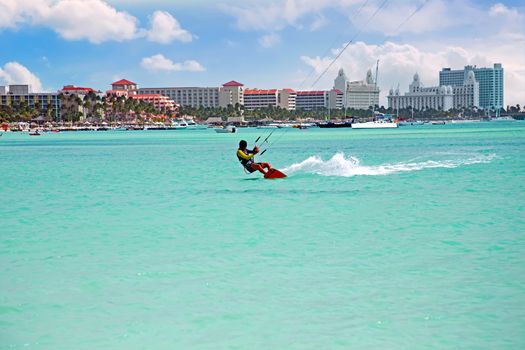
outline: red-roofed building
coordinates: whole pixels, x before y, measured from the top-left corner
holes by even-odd
[[[285,89],[281,90],[273,89],[268,89],[264,90],[258,89],[244,89],[244,105],[246,110],[252,110],[262,108],[266,108],[270,106],[283,108],[289,110],[294,110],[296,102],[296,92],[291,89]]]
[[[166,96],[159,94],[134,94],[129,96],[133,99],[143,101],[153,105],[157,111],[162,112],[174,112],[177,108],[177,104],[172,100]]]
[[[236,81],[233,80],[226,83],[220,88],[219,93],[219,106],[225,108],[229,105],[233,106],[240,105],[244,105],[244,85]]]
[[[233,87],[244,86],[243,84],[233,80],[231,81],[230,81],[222,85],[224,87]]]
[[[296,108],[302,110],[310,110],[326,108],[328,104],[329,99],[329,95],[328,91],[322,90],[318,90],[314,91],[297,91],[296,104]]]
[[[91,92],[96,93],[100,93],[100,91],[97,91],[91,88],[83,87],[79,87],[72,85],[66,85],[60,90],[58,91],[62,93],[79,94],[87,94]]]
[[[72,85],[67,85],[58,91],[61,96],[61,113],[67,119],[68,117],[73,118],[79,116],[81,121],[89,117],[101,117],[104,115],[104,111],[97,96],[100,96],[101,92],[87,87],[79,87]],[[91,97],[87,95],[91,93]]]
[[[125,79],[121,79],[111,84],[112,88],[112,90],[119,91],[127,91],[128,94],[135,94],[138,89],[138,85],[135,83],[131,81]]]
[[[244,105],[246,110],[253,110],[257,109],[271,107],[269,106],[277,107],[278,103],[278,90],[276,89],[260,90],[262,89],[244,89]]]
[[[305,110],[322,109],[326,108],[335,109],[339,109],[343,108],[343,92],[337,89],[335,89],[328,91],[324,90],[306,91],[297,91],[296,104],[297,109]]]

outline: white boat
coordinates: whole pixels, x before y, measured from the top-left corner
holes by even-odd
[[[190,129],[205,129],[209,126],[201,124],[197,124],[193,119],[184,120],[184,121],[187,125],[187,128]]]
[[[188,124],[184,122],[182,125],[180,122],[174,121],[171,124],[171,129],[180,130],[187,129],[188,125]]]
[[[379,120],[375,121],[360,123],[352,123],[351,126],[352,129],[385,129],[396,128],[398,127],[398,123],[394,121],[386,120]]]
[[[423,125],[426,124],[422,121],[418,120],[409,121],[411,120],[403,120],[405,121],[400,121],[398,122],[398,126],[414,126]]]
[[[491,118],[490,121],[498,122],[515,121],[517,120],[509,116],[501,116],[503,117],[499,117]]]
[[[236,127],[234,126],[229,125],[225,127],[222,127],[214,128],[215,132],[218,133],[235,133],[236,131]]]
[[[438,121],[431,121],[431,125],[442,125],[446,124],[446,122],[441,120],[436,120]]]
[[[261,125],[257,126],[257,129],[274,129],[278,128],[278,126],[273,124],[269,124],[265,125]]]
[[[287,123],[274,123],[276,124],[278,128],[292,128],[293,126],[293,124]]]

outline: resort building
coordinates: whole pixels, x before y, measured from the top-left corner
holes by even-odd
[[[111,84],[112,88],[112,90],[116,92],[115,95],[121,95],[117,92],[126,92],[126,95],[129,95],[137,93],[138,88],[137,84],[131,81],[125,79],[121,79],[121,80],[114,82]]]
[[[327,90],[307,91],[297,91],[296,96],[296,108],[304,111],[310,110],[330,108],[331,109],[342,109],[343,105],[344,95],[342,91],[338,89],[333,89],[328,91]]]
[[[328,108],[331,109],[343,109],[344,107],[345,95],[342,90],[336,89],[332,89],[331,91],[330,89],[328,96],[329,96],[328,103]]]
[[[244,105],[244,85],[236,81],[232,80],[222,85],[219,92],[219,107],[226,107],[229,105],[236,106],[237,104]]]
[[[492,68],[478,68],[475,66],[465,66],[463,70],[451,70],[451,68],[443,68],[439,74],[439,84],[442,86],[446,86],[461,87],[467,79],[470,71],[474,72],[475,79],[479,84],[479,107],[485,109],[493,110],[503,108],[504,104],[504,71],[502,65],[499,63],[495,63]]]
[[[165,96],[181,106],[202,107],[217,107],[219,104],[219,88],[215,87],[164,87],[160,88],[142,88],[138,89],[138,94],[159,94]]]
[[[59,121],[61,117],[60,111],[61,107],[61,102],[58,96],[58,93],[32,93],[29,85],[9,85],[8,87],[0,86],[0,105],[5,106],[9,106],[13,108],[18,108],[26,104],[31,109],[39,108],[40,115],[45,116],[49,116],[56,121]]]
[[[246,110],[253,110],[263,108],[272,107],[270,106],[276,107],[278,104],[278,90],[276,89],[263,90],[255,89],[244,89],[244,105]]]
[[[289,110],[295,110],[296,108],[296,100],[297,94],[295,90],[286,88],[288,89],[285,89],[279,90],[278,97],[278,106],[284,109]]]
[[[373,78],[371,70],[368,70],[365,80],[361,81],[349,81],[342,68],[339,71],[337,76],[334,81],[334,90],[339,90],[343,92],[342,104],[342,108],[367,109],[371,106],[379,105],[379,98],[380,90]]]
[[[453,88],[449,86],[424,87],[419,78],[417,73],[413,76],[413,80],[409,87],[409,92],[404,95],[400,95],[399,88],[395,91],[391,88],[388,97],[388,107],[395,109],[412,108],[418,110],[431,109],[447,111],[453,108],[454,97],[453,96]]]
[[[338,73],[338,75],[335,79],[334,81],[334,85],[333,89],[336,90],[343,92],[343,97],[342,100],[343,106],[347,106],[347,97],[345,93],[347,90],[348,81],[349,81],[345,74],[343,69],[341,68]]]
[[[328,91],[320,90],[316,91],[297,91],[296,96],[296,108],[299,110],[306,110],[304,111],[327,108],[328,103],[328,97],[329,99]]]
[[[289,110],[296,110],[296,99],[297,95],[294,89],[281,89],[283,90],[273,89],[264,90],[256,89],[245,89],[243,93],[244,97],[244,106],[246,110],[252,110],[271,107],[278,107]]]
[[[346,107],[356,109],[368,109],[379,104],[379,98],[380,90],[373,78],[371,70],[368,70],[365,80],[361,81],[353,81],[347,83],[346,100]]]
[[[466,79],[462,85],[458,86],[452,86],[453,90],[453,108],[457,109],[466,108],[472,108],[479,107],[479,82],[476,81],[474,71],[468,71]]]
[[[101,97],[100,92],[91,88],[83,87],[79,87],[72,85],[66,85],[60,90],[58,92],[61,98],[61,111],[62,115],[70,117],[73,114],[80,114],[79,116],[80,120],[84,120],[89,116],[95,116],[100,117],[104,116],[104,111],[101,105],[97,105],[97,100]],[[89,94],[93,97],[89,102],[85,100]]]
[[[162,112],[174,112],[177,108],[177,104],[172,100],[166,96],[158,94],[134,94],[129,96],[135,100],[143,101],[153,105],[157,111]]]

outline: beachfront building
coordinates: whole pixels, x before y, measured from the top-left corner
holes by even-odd
[[[217,107],[219,104],[219,88],[215,87],[161,87],[159,88],[142,88],[138,89],[138,94],[160,94],[172,100],[177,104],[182,106],[201,107]]]
[[[379,98],[380,90],[372,76],[372,71],[368,69],[365,80],[359,81],[349,81],[342,67],[339,71],[337,76],[334,81],[334,85],[333,89],[341,91],[343,93],[342,100],[342,108],[367,109],[371,106],[379,105]]]
[[[177,104],[173,100],[166,96],[159,94],[134,94],[129,96],[130,97],[135,100],[143,101],[144,102],[153,105],[157,111],[165,113],[170,112],[175,112],[177,108]]]
[[[371,70],[368,70],[365,80],[359,81],[352,81],[347,83],[346,102],[346,107],[356,109],[368,109],[374,106],[379,105],[379,98],[380,90],[373,78]]]
[[[447,111],[453,108],[454,97],[453,96],[453,88],[450,86],[446,86],[424,87],[419,78],[417,73],[413,76],[413,80],[409,87],[409,91],[401,96],[398,89],[395,91],[391,88],[388,97],[388,107],[395,109],[412,108],[416,110],[433,109]]]
[[[304,111],[327,108],[328,104],[328,97],[329,99],[328,91],[322,90],[318,90],[316,91],[297,91],[296,96],[296,108],[299,110],[306,110]]]
[[[166,96],[177,104],[182,106],[199,107],[211,108],[232,106],[239,105],[243,105],[244,101],[243,96],[244,85],[235,81],[231,81],[222,85],[222,87],[155,87],[139,88],[136,93],[143,94],[158,94]]]
[[[119,92],[125,92],[127,96],[133,94],[137,93],[138,88],[137,84],[131,81],[125,79],[121,79],[111,84],[112,88],[116,93],[114,94],[119,95],[118,91]]]
[[[278,89],[259,90],[261,89],[244,89],[244,106],[246,110],[253,110],[263,108],[272,107],[276,107],[278,104]]]
[[[61,103],[57,93],[43,93],[41,92],[37,93],[31,92],[31,88],[30,85],[9,85],[8,87],[4,86],[0,86],[0,105],[5,106],[9,106],[14,109],[27,105],[31,109],[39,108],[40,115],[47,116],[55,121],[59,121],[61,117],[60,109]]]
[[[236,81],[232,80],[222,85],[222,86],[219,90],[219,106],[225,108],[229,105],[233,106],[240,105],[244,105],[244,85]]]
[[[473,71],[468,71],[467,76],[463,84],[459,86],[452,86],[453,90],[453,108],[457,109],[466,108],[475,108],[479,107],[479,82],[475,79],[475,75]]]
[[[453,70],[450,68],[443,68],[439,74],[439,84],[443,86],[448,86],[459,87],[463,86],[468,77],[468,72],[474,72],[475,79],[479,84],[479,107],[485,109],[492,110],[504,108],[504,71],[502,65],[499,63],[495,63],[492,68],[479,68],[470,65],[466,66],[461,70]]]
[[[328,103],[327,107],[330,109],[343,109],[344,107],[345,95],[343,91],[339,89],[333,89],[328,92]]]
[[[296,99],[297,95],[296,91],[292,89],[287,88],[278,91],[278,106],[284,109],[289,110],[295,110],[296,108]]]
[[[291,89],[281,89],[283,90],[273,89],[262,90],[260,89],[245,89],[243,93],[244,97],[244,108],[247,110],[252,110],[271,107],[278,107],[289,110],[296,110],[296,97],[297,95],[295,91]]]
[[[61,114],[70,117],[73,115],[77,114],[80,120],[85,120],[90,115],[100,117],[104,117],[104,111],[101,104],[97,104],[97,98],[99,101],[101,97],[100,92],[88,87],[79,87],[72,85],[67,85],[58,91],[61,102]]]
[[[333,91],[334,90],[338,90],[342,92],[343,92],[342,101],[343,106],[347,106],[347,96],[345,93],[347,90],[347,86],[349,81],[345,73],[344,72],[343,68],[340,68],[340,69],[337,76],[334,81]]]
[[[342,91],[338,89],[334,89],[330,90],[304,91],[296,91],[296,108],[302,110],[311,110],[328,108],[333,109],[340,109],[344,108],[343,102],[344,98],[344,95]]]

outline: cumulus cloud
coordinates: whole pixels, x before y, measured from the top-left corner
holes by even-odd
[[[142,67],[148,70],[155,71],[183,71],[198,72],[205,71],[205,68],[198,62],[194,60],[187,60],[181,63],[176,63],[161,54],[157,54],[152,56],[143,58],[141,64]]]
[[[47,16],[41,21],[50,26],[63,37],[70,40],[86,39],[94,43],[99,43],[110,40],[122,41],[132,39],[137,36],[137,19],[125,12],[118,11],[101,0],[62,0],[51,6]]]
[[[38,92],[42,91],[42,85],[39,78],[23,65],[17,62],[7,62],[4,66],[0,68],[0,83],[7,85],[16,84],[26,84],[30,85],[33,92]]]
[[[373,69],[378,58],[380,60],[378,82],[381,89],[381,104],[386,105],[386,95],[389,89],[399,86],[401,92],[406,91],[415,73],[419,73],[422,83],[429,87],[439,83],[439,71],[444,67],[450,67],[454,69],[460,69],[469,64],[490,67],[494,64],[502,61],[486,54],[483,50],[479,51],[472,48],[466,49],[462,47],[446,46],[439,49],[426,49],[413,45],[396,43],[388,41],[378,45],[371,45],[361,42],[351,44],[338,60],[329,70],[318,84],[320,86],[331,87],[339,69],[343,67],[350,80],[363,80],[368,69]],[[504,62],[505,76],[505,104],[511,104],[520,103],[525,85],[525,69],[519,69],[521,57],[516,59]],[[342,47],[332,50],[331,55],[324,57],[317,57],[301,56],[302,61],[314,69],[316,74],[314,78],[323,72],[336,55],[342,50]]]
[[[262,2],[245,2],[241,5],[231,5],[223,8],[225,12],[235,17],[237,27],[244,30],[256,30],[273,31],[280,30],[291,25],[296,25],[301,18],[308,15],[316,15],[322,10],[328,7],[347,7],[353,4],[361,2],[357,0],[269,0]]]
[[[122,41],[135,38],[138,32],[137,25],[137,19],[125,12],[117,10],[101,0],[60,0],[56,1],[44,0],[1,0],[0,5],[0,28],[15,28],[21,24],[40,25],[48,26],[64,38],[70,40],[76,40],[85,39],[93,43],[99,43],[110,40]]]
[[[137,18],[124,11],[120,11],[113,7],[103,0],[0,0],[0,28],[16,28],[23,24],[34,25],[40,25],[50,27],[62,37],[68,40],[87,40],[96,44],[108,41],[124,41],[146,36],[148,40],[161,43],[168,43],[174,40],[188,42],[192,40],[192,36],[188,31],[183,29],[177,20],[169,12],[155,11],[151,17],[151,28],[146,30],[139,27]]]
[[[280,42],[281,40],[279,35],[275,33],[270,33],[259,38],[259,44],[264,48],[269,48],[274,46]]]
[[[172,15],[167,12],[161,11],[155,11],[150,19],[151,23],[151,29],[148,31],[147,36],[148,40],[159,43],[166,44],[176,40],[183,42],[191,42],[193,38],[190,32],[182,28],[180,24]]]

